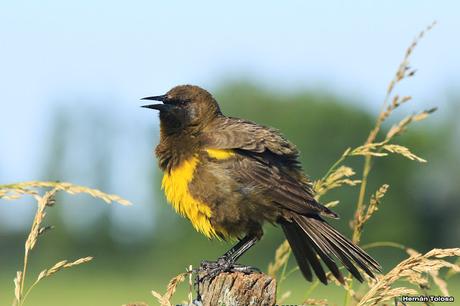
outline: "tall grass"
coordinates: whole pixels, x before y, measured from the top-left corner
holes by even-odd
[[[397,85],[415,75],[415,71],[409,66],[410,58],[419,42],[424,36],[435,24],[435,22],[418,35],[407,49],[405,55],[387,89],[381,112],[377,116],[375,124],[364,143],[356,148],[347,148],[344,152],[322,178],[313,183],[317,201],[330,190],[346,185],[353,186],[359,186],[359,194],[356,205],[354,216],[351,222],[353,232],[352,237],[353,242],[359,243],[363,233],[364,226],[374,215],[378,210],[390,186],[383,182],[380,188],[369,195],[367,188],[370,174],[373,168],[374,159],[397,154],[413,161],[423,163],[428,162],[414,153],[408,148],[395,142],[398,136],[404,133],[411,124],[425,119],[437,109],[433,108],[414,113],[393,124],[387,132],[383,133],[382,124],[391,119],[394,112],[402,105],[411,101],[412,96],[401,96],[395,92]],[[376,280],[367,278],[367,294],[361,295],[354,290],[350,275],[346,279],[345,285],[334,282],[343,288],[345,293],[344,305],[375,305],[405,295],[421,294],[426,295],[428,291],[429,277],[444,295],[448,296],[447,282],[439,276],[439,269],[444,268],[450,269],[449,274],[460,272],[460,266],[441,259],[445,257],[460,257],[460,248],[446,249],[435,249],[423,255],[407,247],[395,242],[387,241],[383,242],[375,242],[362,247],[366,249],[377,247],[393,247],[404,250],[410,257],[400,263],[385,275],[378,275]],[[279,285],[290,273],[285,273],[290,254],[289,246],[285,242],[277,248],[274,261],[269,266],[269,275],[279,276]],[[360,177],[355,179],[355,170],[343,164],[350,158],[356,156],[362,156],[364,160],[360,173]],[[311,305],[318,305],[327,304],[326,300],[316,300],[309,298],[302,304]],[[316,288],[318,281],[315,281],[308,292],[308,297]],[[289,292],[281,293],[278,302],[282,303],[283,297],[289,296]],[[401,280],[408,282],[407,286],[394,285]],[[330,206],[337,205],[340,201],[334,201],[326,205]],[[329,278],[334,281],[332,276],[329,272]]]
[[[52,226],[43,226],[43,222],[45,218],[47,209],[55,205],[55,196],[57,192],[62,191],[72,194],[85,193],[109,203],[113,202],[117,202],[123,205],[130,205],[130,202],[116,195],[107,194],[98,190],[63,182],[46,182],[33,181],[20,183],[0,185],[0,199],[9,200],[15,200],[23,196],[28,195],[32,196],[36,201],[37,209],[31,227],[30,231],[24,245],[24,256],[22,268],[16,272],[16,276],[14,279],[14,297],[13,306],[23,306],[26,300],[33,288],[45,279],[54,275],[60,271],[89,262],[94,258],[90,256],[81,258],[73,261],[63,260],[58,262],[49,268],[42,270],[35,278],[29,287],[26,286],[26,281],[29,276],[27,272],[31,255],[39,240],[46,232],[52,229]],[[40,192],[41,189],[46,189],[42,196]]]
[[[410,58],[420,41],[435,24],[434,22],[418,35],[406,50],[404,56],[387,88],[381,111],[377,116],[375,123],[362,145],[352,148],[347,148],[326,172],[324,176],[313,183],[317,201],[331,190],[345,186],[359,186],[359,194],[356,204],[354,216],[350,223],[353,231],[352,240],[358,244],[361,239],[365,224],[375,215],[383,201],[384,196],[390,190],[390,186],[383,182],[377,190],[370,193],[367,188],[370,174],[377,159],[400,155],[412,161],[423,163],[428,162],[417,155],[410,149],[396,142],[398,136],[404,133],[412,123],[424,120],[437,109],[431,108],[408,115],[403,119],[394,123],[385,134],[382,130],[382,125],[393,118],[394,112],[402,105],[411,101],[412,97],[408,95],[401,96],[395,92],[399,84],[415,76],[416,71],[410,67]],[[446,281],[440,277],[439,272],[441,268],[449,268],[448,276],[460,271],[460,260],[455,264],[441,258],[448,257],[460,257],[460,248],[446,249],[434,249],[423,255],[394,241],[375,242],[362,247],[366,249],[378,247],[394,247],[406,252],[410,257],[397,265],[385,275],[378,275],[376,280],[366,277],[368,287],[364,295],[356,292],[353,287],[351,276],[347,277],[344,285],[337,282],[329,271],[328,276],[329,280],[344,289],[344,305],[374,305],[409,294],[428,294],[429,277],[444,295],[449,295]],[[287,266],[292,252],[286,239],[275,251],[274,260],[269,264],[267,274],[277,278],[279,287],[290,275],[298,271],[298,267],[288,271]],[[185,279],[185,274],[181,274],[169,283],[166,294],[162,295],[153,290],[153,294],[161,305],[171,305],[170,300],[178,284]],[[327,299],[315,299],[309,298],[320,283],[317,279],[309,287],[306,300],[301,303],[305,305],[329,305]],[[357,157],[363,158],[363,168],[357,171],[346,165],[347,160]],[[281,304],[293,293],[288,290],[283,292],[278,292],[277,304]],[[329,208],[339,204],[338,200],[324,204]],[[402,279],[409,284],[405,286],[398,285]],[[355,176],[359,171],[359,177]]]
[[[394,112],[402,105],[412,100],[411,96],[401,96],[395,93],[397,86],[402,82],[413,77],[416,72],[409,66],[409,60],[420,40],[434,25],[434,23],[418,35],[406,51],[404,57],[387,89],[381,112],[377,116],[376,121],[367,138],[360,146],[347,148],[326,172],[323,177],[313,182],[313,186],[318,201],[331,190],[347,186],[359,186],[359,193],[353,218],[351,222],[353,232],[352,239],[355,243],[359,243],[366,223],[377,213],[390,186],[382,182],[377,190],[369,192],[368,188],[369,176],[377,159],[396,155],[400,155],[412,161],[423,163],[428,162],[417,155],[409,148],[396,142],[397,136],[403,134],[412,123],[425,119],[437,109],[433,108],[408,115],[404,119],[394,123],[385,134],[382,130],[382,125],[393,118]],[[455,264],[445,260],[446,257],[460,257],[460,248],[444,249],[435,249],[423,254],[396,242],[386,241],[371,243],[362,247],[366,249],[377,247],[394,247],[406,252],[409,256],[384,275],[377,275],[376,279],[366,278],[367,289],[364,294],[355,291],[350,274],[343,285],[337,282],[329,272],[328,279],[344,290],[344,305],[376,305],[403,295],[418,294],[428,294],[430,279],[444,295],[449,295],[446,278],[460,271],[459,259]],[[129,202],[115,195],[110,195],[95,189],[59,182],[42,182],[32,181],[13,184],[0,185],[0,199],[13,200],[26,196],[31,196],[35,199],[37,208],[28,237],[25,242],[23,265],[17,272],[14,281],[14,306],[22,306],[33,288],[45,279],[63,270],[90,262],[94,257],[88,256],[71,261],[63,260],[43,270],[30,281],[28,270],[31,255],[39,240],[52,227],[43,225],[43,221],[46,216],[46,210],[55,205],[55,196],[57,192],[62,191],[72,194],[85,193],[109,203],[116,202],[128,206]],[[294,273],[298,271],[297,267],[288,271],[287,268],[291,253],[288,242],[284,241],[276,250],[274,260],[269,264],[267,274],[277,278],[279,286]],[[192,266],[174,278],[168,283],[165,294],[151,291],[159,304],[169,306],[178,285],[188,279],[189,293],[184,303],[192,304]],[[317,279],[309,287],[304,305],[328,305],[327,299],[314,299],[310,297],[320,283]],[[363,168],[357,171],[345,164],[349,159],[363,157]],[[291,291],[278,292],[278,304],[282,304],[290,295]],[[445,277],[441,277],[439,272],[443,267],[449,270]],[[324,204],[329,207],[338,206],[339,200]],[[407,285],[401,286],[399,281],[406,281]]]

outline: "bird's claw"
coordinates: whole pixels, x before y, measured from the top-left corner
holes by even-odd
[[[238,264],[224,257],[220,257],[215,261],[202,261],[199,268],[195,269],[194,271],[196,274],[195,281],[195,285],[197,285],[203,281],[207,279],[211,280],[221,273],[226,272],[240,272],[248,274],[251,273],[260,273],[261,271],[256,267]]]
[[[257,268],[257,267],[246,265],[234,264],[231,270],[233,272],[241,272],[246,274],[255,273],[261,273],[260,269]]]

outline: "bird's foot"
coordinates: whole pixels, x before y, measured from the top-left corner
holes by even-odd
[[[260,274],[260,270],[256,267],[238,264],[233,261],[228,259],[225,257],[221,257],[214,261],[202,261],[199,268],[195,270],[196,274],[195,283],[197,284],[207,279],[211,279],[211,280],[221,273],[224,272],[242,272],[247,274],[256,272]]]

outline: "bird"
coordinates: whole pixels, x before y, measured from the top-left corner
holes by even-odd
[[[300,153],[294,144],[287,140],[277,129],[257,124],[251,121],[227,116],[223,114],[216,99],[205,89],[192,85],[179,85],[169,90],[166,94],[141,98],[161,102],[142,106],[142,107],[159,111],[160,129],[160,140],[154,151],[163,174],[161,186],[167,200],[176,212],[186,217],[195,229],[209,238],[238,241],[233,247],[215,261],[203,261],[199,269],[205,276],[214,277],[222,272],[239,271],[249,273],[259,270],[256,267],[237,264],[237,260],[263,237],[263,224],[269,223],[280,226],[289,243],[301,273],[307,281],[313,281],[315,275],[323,283],[328,285],[325,266],[339,282],[344,284],[344,277],[339,268],[340,263],[360,282],[365,281],[360,271],[375,279],[375,272],[381,272],[381,265],[364,251],[328,223],[327,219],[338,219],[337,214],[316,200],[311,181],[303,171],[299,158]]]

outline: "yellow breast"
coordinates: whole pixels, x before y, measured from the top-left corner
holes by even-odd
[[[217,237],[216,233],[210,223],[211,210],[208,206],[193,198],[189,191],[188,186],[193,177],[194,171],[199,161],[196,156],[182,162],[180,166],[163,175],[162,188],[164,191],[167,199],[178,213],[188,218],[196,230],[201,232],[209,238],[214,236]]]
[[[189,191],[189,184],[193,178],[194,172],[199,162],[198,156],[193,156],[193,157],[182,162],[179,166],[164,174],[162,181],[162,188],[168,201],[178,213],[188,218],[196,230],[202,233],[209,238],[215,237],[220,238],[213,227],[210,222],[211,210],[209,206],[193,198]],[[229,158],[235,154],[231,150],[206,149],[207,152],[210,157],[220,160]],[[220,234],[225,236],[225,233],[220,232]]]

